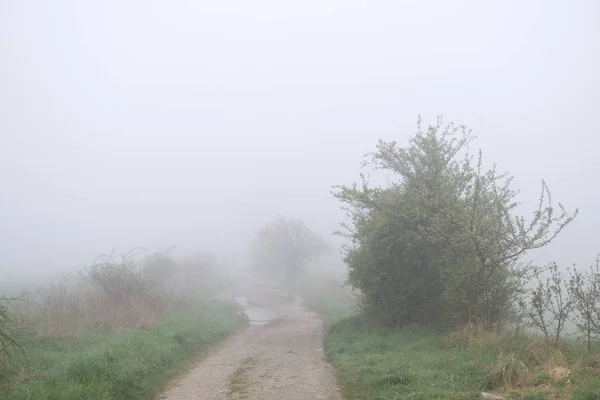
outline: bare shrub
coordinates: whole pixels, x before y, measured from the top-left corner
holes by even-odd
[[[0,311],[0,317],[9,316],[11,325],[4,320],[0,320],[0,333],[4,334],[12,326],[33,329],[39,336],[52,337],[78,336],[99,325],[119,330],[143,327],[150,327],[169,312],[185,309],[190,305],[185,292],[169,291],[160,284],[159,271],[164,267],[176,273],[178,266],[169,258],[165,258],[164,253],[155,253],[145,258],[138,257],[138,249],[134,249],[117,259],[112,255],[101,255],[91,266],[86,268],[74,279],[64,276],[57,281],[44,286],[40,286],[31,292],[23,295],[22,300],[9,310],[5,305]],[[5,340],[0,347],[0,351],[8,347],[10,343]]]
[[[134,249],[123,255],[118,262],[113,255],[101,255],[92,266],[86,268],[84,278],[96,291],[88,299],[90,313],[95,316],[95,323],[104,325],[119,329],[126,329],[144,326],[151,326],[175,306],[180,307],[188,304],[181,296],[177,297],[173,294],[168,293],[164,284],[166,279],[176,273],[176,266],[172,259],[165,253],[157,252],[143,258],[138,257],[138,249]]]
[[[103,254],[98,257],[95,263],[85,269],[84,277],[88,283],[108,296],[114,299],[121,305],[125,306],[134,298],[140,298],[150,293],[150,286],[147,280],[143,278],[142,269],[142,263],[137,256],[138,249],[132,249],[127,253],[122,255],[120,261],[115,260],[114,254]]]
[[[17,350],[24,354],[23,350],[16,339],[16,325],[14,316],[8,307],[8,304],[19,299],[14,298],[0,297],[0,366],[7,364],[14,354],[15,350]]]
[[[575,314],[573,319],[578,331],[585,339],[587,343],[589,354],[592,350],[592,341],[597,339],[600,334],[600,254],[596,259],[596,263],[583,273],[574,268],[571,271],[571,278],[569,284],[569,293],[573,299],[574,303]]]
[[[533,278],[536,280],[537,284],[532,293],[529,306],[528,314],[531,326],[540,329],[546,338],[552,336],[559,341],[566,322],[572,314],[576,304],[570,295],[567,284],[564,278],[560,272],[556,263],[552,263],[543,269],[535,268],[533,272]],[[548,272],[551,275],[544,281],[541,277],[544,272]]]

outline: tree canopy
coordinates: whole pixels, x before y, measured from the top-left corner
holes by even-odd
[[[349,270],[349,283],[360,292],[363,306],[374,316],[392,324],[423,323],[461,324],[469,322],[493,325],[507,320],[521,290],[522,258],[528,251],[548,245],[576,216],[577,210],[571,215],[559,204],[554,207],[548,186],[542,181],[538,204],[529,219],[516,214],[518,192],[511,188],[512,177],[506,173],[499,173],[496,166],[486,170],[483,166],[481,150],[474,156],[469,153],[469,146],[476,137],[468,127],[443,123],[441,116],[435,124],[422,132],[420,117],[417,132],[412,135],[406,147],[380,140],[374,152],[366,155],[364,166],[374,171],[383,170],[395,178],[386,186],[373,186],[363,174],[360,183],[334,187],[334,194],[348,212],[350,220],[339,233],[350,240],[344,251]]]

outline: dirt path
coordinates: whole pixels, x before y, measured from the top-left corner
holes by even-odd
[[[251,306],[268,311],[273,320],[263,325],[251,325],[216,348],[184,376],[173,382],[170,389],[158,397],[164,400],[210,400],[249,399],[272,400],[308,400],[312,399],[333,400],[340,400],[331,368],[325,360],[322,345],[322,323],[318,316],[305,307],[301,298],[287,298],[281,292],[255,287],[237,288],[234,296],[243,296]]]

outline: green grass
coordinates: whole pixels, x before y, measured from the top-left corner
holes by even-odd
[[[317,281],[299,284],[297,292],[304,297],[308,306],[322,315],[327,327],[325,349],[328,360],[335,367],[338,384],[346,400],[394,400],[407,399],[430,400],[436,399],[459,400],[480,399],[486,385],[501,382],[517,382],[514,389],[510,389],[505,392],[506,399],[536,400],[572,399],[577,400],[600,400],[600,367],[590,367],[592,358],[587,355],[585,347],[571,340],[563,340],[560,347],[548,347],[534,337],[507,335],[475,336],[470,346],[465,345],[463,333],[457,332],[453,335],[441,335],[427,327],[409,327],[402,329],[393,329],[371,324],[364,316],[354,313],[355,307],[347,297],[334,290],[329,290]],[[564,365],[572,374],[572,382],[554,381],[549,372],[554,365]],[[528,365],[521,369],[521,361]]]
[[[362,316],[357,316],[338,322],[329,329],[325,341],[325,348],[328,359],[336,369],[338,381],[345,399],[351,400],[442,399],[479,399],[486,386],[492,383],[491,391],[502,390],[501,384],[514,383],[502,394],[508,399],[535,400],[600,400],[600,368],[592,362],[599,357],[587,355],[585,346],[566,338],[558,347],[548,345],[538,337],[506,335],[487,338],[470,348],[451,345],[449,337],[424,327],[409,327],[397,330],[369,325]],[[567,376],[554,375],[553,371],[569,371]]]
[[[448,349],[441,348],[436,333],[429,329],[416,327],[395,331],[384,328],[369,327],[358,318],[351,318],[338,323],[329,330],[325,345],[328,358],[337,371],[338,382],[346,399],[376,400],[409,399],[478,399],[487,376],[487,366],[495,360],[493,353],[487,354],[476,350]]]
[[[100,329],[91,332],[79,339],[60,339],[22,338],[21,342],[28,355],[29,369],[26,375],[18,372],[23,365],[14,365],[12,371],[5,371],[0,377],[0,398],[8,400],[82,400],[151,399],[164,387],[168,380],[174,376],[190,361],[209,347],[232,333],[244,324],[243,318],[238,316],[234,307],[221,302],[202,300],[187,310],[167,317],[151,329],[138,329],[121,333]],[[15,381],[22,375],[25,381],[15,386]]]

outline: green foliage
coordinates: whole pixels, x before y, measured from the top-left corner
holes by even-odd
[[[304,270],[308,262],[313,261],[330,252],[330,245],[318,234],[309,229],[301,220],[282,217],[277,217],[258,231],[251,246],[251,250],[256,268],[281,279],[289,284],[294,284]]]
[[[471,322],[492,327],[507,322],[516,312],[517,300],[524,294],[522,278],[525,270],[519,261],[527,251],[547,246],[573,219],[560,204],[556,214],[547,185],[542,183],[539,203],[530,220],[515,215],[517,192],[511,188],[511,176],[496,172],[496,167],[484,171],[481,151],[476,159],[467,152],[474,136],[465,126],[443,125],[440,119],[424,133],[420,128],[411,138],[407,147],[402,148],[395,142],[380,141],[375,152],[368,155],[364,165],[375,171],[381,170],[396,178],[386,186],[373,186],[363,174],[361,184],[335,187],[334,194],[347,210],[351,221],[338,233],[349,239],[345,260],[349,268],[348,282],[361,293],[361,305],[370,316],[392,325],[416,323],[459,325]]]
[[[180,370],[184,363],[235,331],[243,322],[233,307],[222,303],[204,301],[183,312],[171,315],[151,329],[137,329],[123,333],[106,330],[92,331],[80,339],[55,339],[31,338],[23,344],[31,359],[32,368],[26,381],[14,387],[10,380],[0,383],[0,398],[8,400],[84,400],[151,399],[162,388],[164,384]],[[16,381],[21,367],[15,364],[13,377]]]

